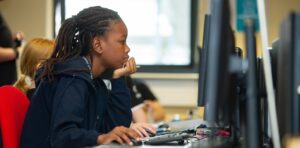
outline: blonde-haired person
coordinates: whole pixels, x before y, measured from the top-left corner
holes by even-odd
[[[52,40],[47,39],[43,38],[34,38],[27,43],[24,48],[22,54],[20,58],[20,65],[21,75],[20,77],[15,84],[15,88],[16,87],[26,94],[29,99],[30,99],[35,90],[35,84],[34,80],[35,72],[39,66],[41,62],[42,62],[50,57],[54,47],[54,41]]]

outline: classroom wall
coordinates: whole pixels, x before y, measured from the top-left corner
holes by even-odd
[[[268,33],[268,46],[270,47],[272,46],[272,42],[278,38],[278,34],[280,25],[283,18],[287,17],[290,12],[292,11],[296,11],[300,12],[300,0],[265,0],[266,12],[267,17]],[[245,49],[245,44],[244,39],[245,41],[244,35],[243,33],[237,32],[236,34],[235,32],[236,40],[236,44],[237,46],[243,48],[241,49]],[[258,56],[262,56],[262,52],[261,35],[259,31],[257,34],[256,32],[257,42],[257,52]],[[235,15],[233,15],[233,19],[235,19]],[[235,5],[234,1],[232,4]],[[235,22],[232,23],[235,24]]]
[[[36,36],[51,38],[53,30],[53,23],[52,19],[53,15],[53,0],[5,0],[0,3],[0,10],[4,16],[13,31],[17,31],[21,30],[26,34],[26,41]],[[163,105],[169,110],[172,110],[172,113],[176,113],[185,114],[187,109],[196,108],[198,83],[197,82],[198,74],[167,74],[150,76],[140,75],[138,74],[133,76],[135,77],[144,78],[150,87],[160,100]],[[277,38],[280,23],[290,10],[296,10],[300,11],[300,0],[265,0],[267,5],[266,9],[268,21],[269,43]],[[209,0],[200,0],[199,23],[199,43],[202,44],[203,20],[204,13],[208,10],[208,6]],[[241,33],[236,33],[236,45],[244,49],[244,35]],[[261,47],[260,36],[258,32],[257,37],[258,53],[260,54]],[[234,13],[234,1],[231,1],[233,8],[232,12]],[[231,23],[235,24],[234,21]],[[233,14],[233,19],[235,18]]]
[[[51,0],[4,0],[0,2],[0,11],[5,18],[10,27],[12,31],[12,32],[23,31],[25,34],[25,40],[29,40],[33,38],[34,37],[42,37],[53,38],[52,32],[53,24],[52,15],[53,17],[52,5],[53,1]]]
[[[281,23],[283,19],[287,17],[290,11],[296,11],[300,12],[300,0],[270,0],[270,7],[268,20],[269,24],[268,26],[269,36],[269,43],[271,43],[278,37],[279,29]]]

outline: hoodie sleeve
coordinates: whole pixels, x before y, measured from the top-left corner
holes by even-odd
[[[125,77],[121,77],[121,78],[111,80],[112,88],[110,97],[108,102],[109,104],[108,109],[110,117],[113,121],[114,124],[115,122],[115,126],[123,125],[124,126],[129,127],[132,119],[131,104],[131,98],[129,90],[126,83]]]
[[[84,80],[77,79],[71,78],[62,78],[59,85],[57,87],[58,92],[54,95],[53,102],[53,107],[50,139],[51,141],[51,147],[77,148],[78,147],[93,146],[97,144],[97,137],[101,134],[92,129],[90,130],[83,128],[84,117],[87,112],[86,99],[88,98],[89,92],[87,84]]]

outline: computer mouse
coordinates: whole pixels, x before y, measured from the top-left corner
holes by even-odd
[[[160,128],[164,128],[168,129],[169,127],[169,125],[165,123],[162,124],[157,127]]]

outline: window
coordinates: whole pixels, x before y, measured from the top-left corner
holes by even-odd
[[[173,71],[176,72],[180,69],[184,68],[185,70],[193,68],[194,51],[197,46],[196,40],[197,31],[196,27],[197,17],[197,0],[57,0],[55,8],[56,12],[55,19],[55,31],[57,32],[60,25],[60,20],[64,20],[64,18],[68,18],[76,14],[81,10],[88,7],[98,5],[112,9],[118,12],[127,26],[128,30],[128,37],[127,41],[129,46],[131,49],[129,55],[135,57],[137,64],[142,66],[141,71],[152,71],[157,68],[161,71],[169,72]]]

